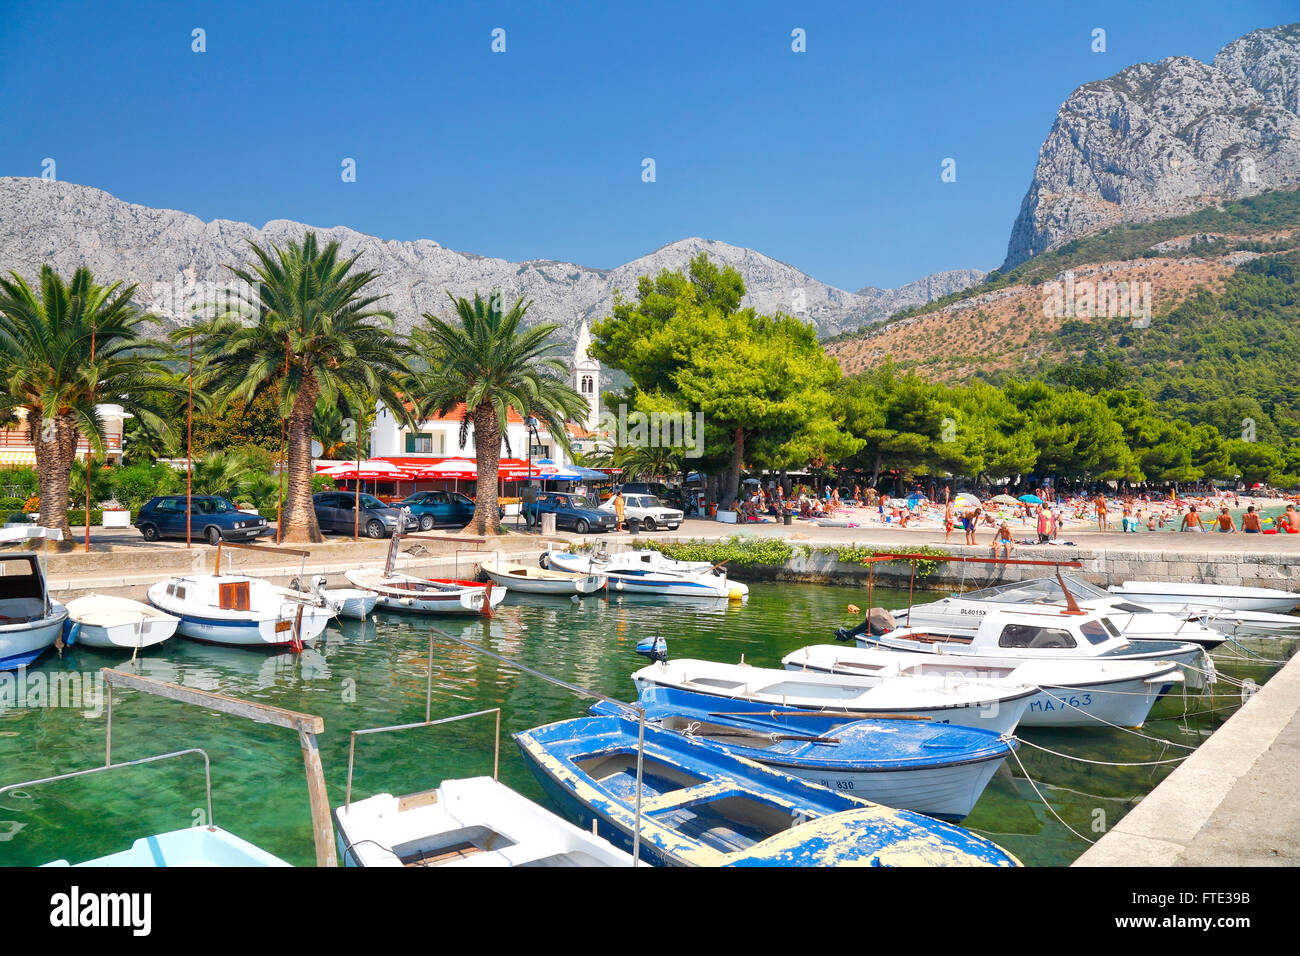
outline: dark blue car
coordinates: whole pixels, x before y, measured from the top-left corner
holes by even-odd
[[[475,506],[474,500],[461,493],[444,491],[421,491],[411,495],[401,501],[398,507],[405,507],[418,519],[420,529],[427,531],[439,524],[467,524],[473,517]]]
[[[540,514],[555,513],[557,530],[571,529],[579,533],[586,533],[593,530],[602,532],[616,530],[616,517],[611,513],[597,510],[594,504],[582,495],[553,492],[538,493],[536,503],[524,503],[521,507],[526,522],[530,528],[540,520]]]
[[[209,544],[215,545],[220,541],[249,541],[269,532],[270,528],[265,518],[239,511],[233,503],[224,498],[216,496],[192,496],[189,510],[191,537],[206,539]],[[134,523],[146,540],[153,541],[162,538],[185,538],[187,521],[186,497],[182,495],[154,497],[140,509]]]

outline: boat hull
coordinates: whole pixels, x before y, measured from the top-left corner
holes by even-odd
[[[52,605],[51,616],[40,621],[0,626],[0,671],[14,670],[31,665],[53,646],[63,629],[67,616],[66,610],[59,605]]]
[[[205,608],[203,613],[168,598],[165,592],[167,582],[161,582],[148,590],[149,602],[155,607],[180,619],[176,632],[182,636],[195,641],[226,646],[275,649],[295,647],[294,625],[297,618],[297,607],[302,607],[300,639],[303,644],[313,643],[324,630],[333,615],[332,609],[318,607],[308,603],[290,603],[274,609],[241,611]]]

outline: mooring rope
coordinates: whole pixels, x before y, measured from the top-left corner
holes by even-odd
[[[1187,759],[1191,754],[1184,755],[1174,758],[1151,761],[1123,762],[1101,761],[1061,752],[1034,743],[1017,735],[1013,735],[1013,739],[1033,748],[1055,756],[1087,764],[1114,767],[1136,767],[1153,766],[1178,763]],[[1182,746],[1166,740],[1164,743],[1174,746]],[[1188,748],[1193,750],[1197,748]]]
[[[1096,842],[1082,835],[1067,823],[1055,810],[1044,796],[1018,756],[1014,747],[1009,747],[1009,751],[1016,761],[1024,777],[1040,800],[1057,821],[1074,835],[1090,845]],[[1013,739],[1011,735],[1003,735],[1003,739]]]
[[[1120,730],[1151,741],[1167,745],[1174,746],[1189,750],[1196,750],[1194,746],[1179,744],[1172,741],[1168,741],[1142,733],[1138,729],[1126,727],[1112,723],[1094,714],[1089,713],[1061,698],[1058,697],[1040,686],[1039,691],[1059,701],[1066,706],[1070,707],[1103,724],[1114,729]]]

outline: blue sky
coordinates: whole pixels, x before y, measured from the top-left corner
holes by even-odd
[[[1185,54],[1208,61],[1222,45],[1246,31],[1297,20],[1296,4],[1279,2],[1011,3],[976,6],[936,3],[426,3],[86,2],[4,0],[0,21],[0,175],[40,175],[42,159],[55,158],[58,179],[102,188],[127,201],[260,225],[278,217],[322,226],[343,225],[390,239],[427,238],[461,251],[511,259],[552,258],[610,269],[676,239],[699,235],[757,249],[842,289],[897,285],[937,270],[997,265],[1055,110],[1075,87],[1141,61]],[[1091,52],[1092,30],[1106,30],[1106,53]],[[956,159],[956,182],[941,182],[943,159]],[[806,53],[791,51],[794,28],[806,30]],[[192,52],[193,28],[205,30],[206,53]],[[356,161],[356,182],[342,182],[343,159]],[[654,158],[656,182],[642,182],[642,161]],[[490,50],[495,28],[505,29],[505,53]]]

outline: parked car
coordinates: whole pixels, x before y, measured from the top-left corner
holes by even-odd
[[[408,509],[417,520],[421,530],[430,530],[437,524],[464,525],[472,519],[475,508],[475,500],[463,493],[442,491],[424,491],[414,493],[401,501],[398,506]],[[499,517],[504,517],[504,508],[498,506]]]
[[[364,493],[359,496],[360,509],[359,522],[359,532],[371,538],[390,537],[397,530],[404,532],[419,529],[419,521],[410,512],[398,507],[388,506],[373,496]],[[322,492],[313,496],[316,518],[321,530],[351,534],[358,526],[354,511],[357,501],[356,492]]]
[[[271,531],[265,518],[239,510],[232,502],[222,497],[202,495],[190,497],[190,533],[193,538],[206,539],[209,544],[215,545],[220,541],[249,541]],[[152,498],[141,508],[133,523],[146,540],[153,541],[162,538],[185,538],[187,522],[186,495],[171,495]]]
[[[683,511],[666,507],[656,496],[648,494],[633,494],[624,492],[623,496],[625,508],[624,513],[625,524],[628,519],[636,518],[640,520],[642,528],[647,531],[654,531],[660,528],[675,530],[680,526],[684,516]],[[614,513],[613,498],[600,505],[600,510]]]
[[[530,527],[539,522],[541,514],[555,513],[557,530],[572,529],[580,533],[586,533],[592,530],[601,531],[613,531],[617,521],[612,513],[599,510],[584,496],[569,493],[541,492],[534,503],[522,503],[521,508],[526,524]]]
[[[658,482],[630,482],[619,487],[625,498],[629,495],[651,495],[657,498],[663,506],[684,510],[685,506],[685,496],[680,488],[674,488]]]

